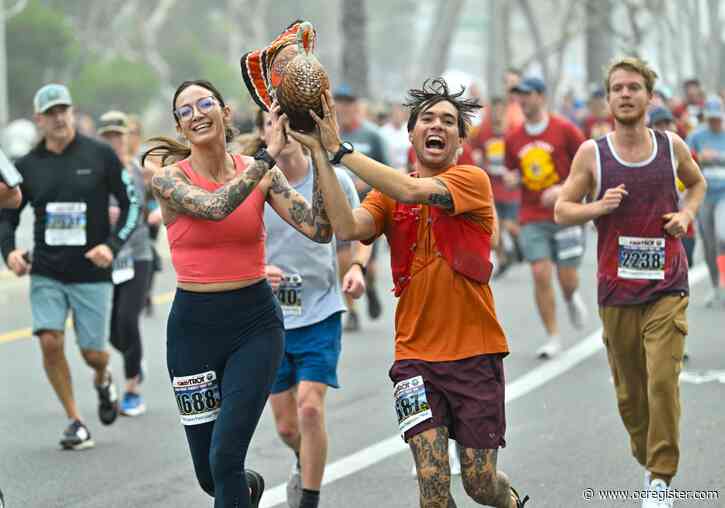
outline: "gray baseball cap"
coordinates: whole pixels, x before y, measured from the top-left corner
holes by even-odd
[[[36,93],[34,97],[34,110],[36,114],[44,113],[49,109],[57,105],[72,105],[72,101],[70,93],[66,86],[59,84],[52,83],[42,86]]]

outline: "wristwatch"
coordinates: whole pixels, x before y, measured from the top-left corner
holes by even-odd
[[[358,261],[352,261],[350,265],[351,268],[354,264],[355,265],[359,266],[363,276],[366,276],[367,274],[367,269],[363,264],[362,262]]]
[[[263,161],[267,163],[270,169],[276,165],[276,161],[268,152],[265,148],[260,148],[253,157],[255,160],[259,160]]]
[[[344,155],[354,152],[354,146],[349,142],[346,141],[341,143],[339,148],[330,161],[331,165],[339,165]]]

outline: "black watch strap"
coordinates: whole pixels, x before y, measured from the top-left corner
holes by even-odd
[[[367,274],[367,269],[363,264],[362,262],[358,261],[354,261],[350,263],[351,268],[354,264],[355,265],[359,266],[362,273],[365,277]]]
[[[273,158],[271,156],[265,148],[260,148],[254,156],[254,159],[263,161],[267,163],[270,169],[276,165],[276,160]]]
[[[339,165],[344,155],[354,152],[354,146],[349,142],[342,142],[338,150],[330,161],[331,165]]]

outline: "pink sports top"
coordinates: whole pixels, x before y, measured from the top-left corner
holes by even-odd
[[[202,283],[226,282],[259,278],[265,275],[265,243],[266,233],[263,221],[265,195],[256,187],[238,208],[221,221],[213,221],[194,217],[180,213],[173,222],[166,226],[172,261],[179,282]],[[214,191],[223,185],[208,180],[194,172],[188,159],[178,162],[178,165],[194,185],[209,191]],[[238,174],[247,168],[239,155],[233,155],[234,164]]]

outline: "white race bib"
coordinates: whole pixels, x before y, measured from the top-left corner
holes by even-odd
[[[619,246],[618,273],[618,278],[629,279],[665,280],[665,238],[655,238],[627,237],[623,236],[618,239]]]
[[[426,420],[432,418],[432,412],[428,403],[424,383],[422,376],[417,376],[396,383],[394,387],[394,396],[395,408],[397,415],[399,428],[401,435],[414,426]]]
[[[134,260],[131,248],[127,247],[123,247],[119,252],[113,263],[112,276],[113,285],[119,285],[133,279],[135,275]]]
[[[173,386],[180,415],[181,423],[186,426],[202,424],[215,421],[221,409],[221,397],[217,377],[215,371],[209,371],[203,373],[187,376],[173,378]]]
[[[45,243],[49,246],[82,246],[86,245],[86,203],[47,203],[46,209]]]
[[[281,307],[285,316],[290,315],[298,316],[302,314],[303,306],[302,298],[303,280],[299,274],[292,274],[290,275],[285,275],[278,288],[276,294]]]

